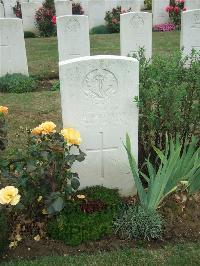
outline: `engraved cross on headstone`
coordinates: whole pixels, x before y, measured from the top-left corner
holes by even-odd
[[[100,161],[101,167],[101,177],[104,178],[105,178],[105,158],[104,153],[107,151],[115,151],[119,148],[117,146],[106,148],[104,146],[104,134],[103,132],[99,132],[101,138],[101,142],[100,145],[101,145],[99,149],[86,149],[87,152],[100,152],[101,154],[101,163]]]

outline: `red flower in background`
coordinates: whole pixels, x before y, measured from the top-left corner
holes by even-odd
[[[51,22],[55,25],[56,23],[56,18],[55,14],[52,18]]]

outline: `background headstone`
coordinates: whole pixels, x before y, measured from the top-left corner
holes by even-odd
[[[36,33],[38,32],[36,25],[35,16],[37,10],[42,6],[41,2],[22,2],[21,5],[22,14],[23,26],[24,31],[28,31]]]
[[[89,24],[89,28],[92,29],[94,27],[102,25],[105,25],[105,21],[106,7],[105,0],[89,0],[88,3],[88,10]]]
[[[166,11],[165,9],[169,4],[169,0],[152,0],[152,5],[153,21],[153,25],[161,24],[169,22],[169,15]]]
[[[126,56],[131,55],[138,52],[140,47],[145,49],[145,55],[147,59],[150,59],[152,55],[152,14],[147,12],[128,12],[130,13],[121,14],[120,17],[120,39],[121,55]]]
[[[10,18],[16,18],[16,16],[13,11],[13,8],[16,4],[16,0],[3,0],[5,11],[5,17]]]
[[[59,61],[85,56],[89,56],[90,54],[90,49],[89,28],[88,17],[83,15],[73,15],[69,16],[65,16],[57,17],[57,29],[58,45],[59,57]]]
[[[185,6],[187,9],[188,10],[196,9],[200,9],[200,0],[185,0]]]
[[[137,12],[135,11],[140,11],[140,9],[141,5],[140,0],[121,0],[120,2],[119,0],[119,5],[121,5],[122,9],[122,10],[126,10],[126,11],[131,8],[131,11]]]
[[[82,138],[82,149],[87,155],[85,161],[77,165],[81,183],[81,187],[97,185],[102,185],[111,188],[119,188],[121,195],[133,195],[135,191],[133,178],[130,172],[127,156],[123,143],[127,131],[131,138],[133,145],[133,153],[137,161],[138,153],[138,108],[132,99],[139,94],[139,62],[135,59],[126,57],[114,56],[93,56],[91,57],[86,57],[60,62],[59,67],[59,73],[61,85],[61,94],[62,110],[63,126],[76,128],[80,131]]]
[[[4,18],[4,14],[5,16],[4,11],[4,7],[2,3],[0,3],[0,18]]]
[[[1,18],[0,21],[0,61],[1,62],[0,67],[0,76],[3,76],[7,74],[20,73],[27,75],[28,75],[28,70],[26,54],[24,36],[22,22],[22,20],[17,18]]]
[[[55,1],[56,16],[58,17],[59,16],[72,15],[72,2],[70,1],[66,1],[66,0],[64,1]]]
[[[184,48],[183,54],[186,55],[190,54],[193,48],[194,49],[200,52],[200,9],[196,10],[191,10],[183,12],[182,11],[181,24],[181,38],[180,47],[181,49]]]

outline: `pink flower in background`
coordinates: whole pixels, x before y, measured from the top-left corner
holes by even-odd
[[[162,24],[159,24],[154,26],[153,29],[154,31],[165,32],[171,31],[175,30],[176,27],[174,23],[166,23]]]
[[[55,14],[52,18],[51,22],[55,25],[56,23],[56,18]]]
[[[180,8],[176,6],[175,8],[174,6],[174,9],[175,13],[179,13],[180,12]]]

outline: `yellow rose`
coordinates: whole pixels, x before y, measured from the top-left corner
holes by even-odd
[[[41,124],[37,127],[32,130],[31,133],[34,135],[44,134],[48,134],[54,132],[55,132],[56,125],[52,122],[51,121],[47,121]]]
[[[47,134],[51,133],[55,131],[56,126],[53,122],[49,121],[47,121],[38,126],[42,129],[42,134]]]
[[[81,137],[79,132],[76,130],[72,128],[63,128],[65,129],[61,130],[61,134],[62,134],[64,138],[67,142],[70,145],[80,145],[81,141]]]
[[[0,106],[0,113],[8,114],[8,107],[2,106]]]
[[[80,199],[85,199],[87,197],[84,195],[77,195],[77,198]]]
[[[37,127],[35,128],[30,132],[34,135],[38,135],[42,133],[42,129],[39,127]]]
[[[18,189],[13,186],[6,186],[6,187],[1,189],[0,192],[0,204],[1,204],[5,205],[3,204],[17,205],[20,200],[20,196],[21,197],[18,193]]]

